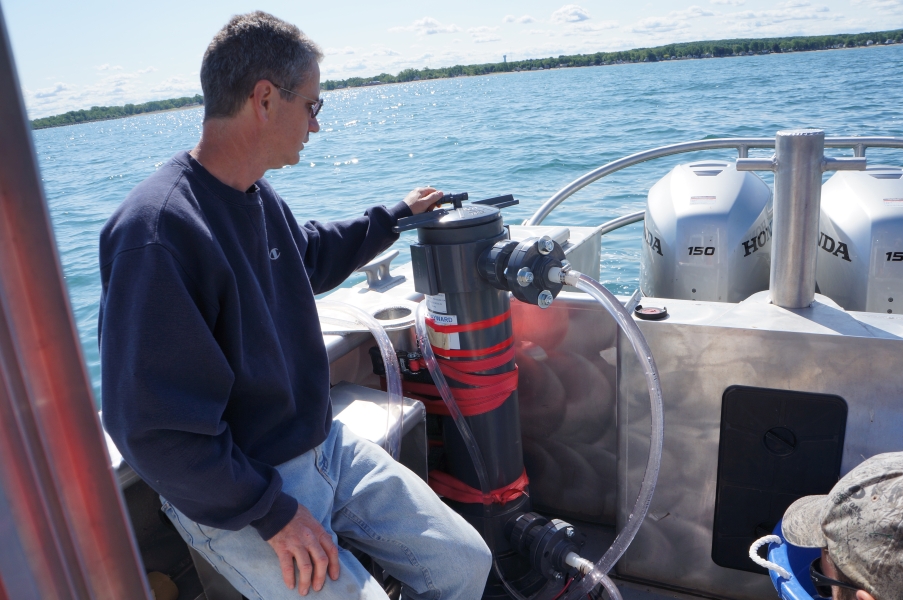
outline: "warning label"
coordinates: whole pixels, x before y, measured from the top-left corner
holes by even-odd
[[[426,296],[427,307],[430,311],[438,313],[446,313],[448,312],[445,294],[441,292],[440,294],[429,296],[431,295]]]
[[[428,335],[432,346],[446,350],[455,349],[460,349],[460,335],[457,333],[444,333],[438,332],[428,326]],[[427,314],[437,326],[449,326],[458,324],[457,315],[452,315],[438,314],[431,311]]]
[[[703,205],[714,204],[717,200],[716,196],[692,196],[690,199],[690,205]]]
[[[903,207],[903,198],[885,198],[883,201],[886,206],[892,206]]]

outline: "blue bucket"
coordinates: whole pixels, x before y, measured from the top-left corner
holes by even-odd
[[[774,571],[769,571],[772,582],[782,600],[811,600],[819,598],[812,583],[809,573],[810,564],[820,556],[820,549],[798,547],[790,544],[784,540],[781,529],[782,522],[779,521],[772,534],[779,536],[783,543],[779,544],[773,543],[768,544],[767,559],[772,562],[782,567],[792,574],[789,580],[783,578]]]

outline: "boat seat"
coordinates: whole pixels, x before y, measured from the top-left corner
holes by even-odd
[[[331,388],[330,395],[332,401],[334,420],[340,421],[355,433],[382,446],[386,437],[387,393],[346,382],[342,382]],[[404,398],[403,422],[401,433],[401,445],[399,461],[426,481],[427,477],[427,456],[426,411],[421,401]],[[199,554],[189,547],[189,551],[207,600],[242,600],[241,594]],[[122,490],[141,480],[139,476],[125,463],[111,439],[107,436],[108,449]],[[392,425],[397,428],[397,422]]]

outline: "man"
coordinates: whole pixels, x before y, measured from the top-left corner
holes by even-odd
[[[385,594],[353,556],[337,546],[337,533],[364,551],[404,584],[405,595],[413,598],[472,599],[481,596],[491,557],[480,536],[459,516],[446,507],[422,481],[375,446],[333,422],[329,397],[329,368],[313,296],[334,287],[398,238],[390,232],[399,218],[429,210],[443,195],[432,188],[417,188],[394,208],[374,207],[357,219],[329,224],[299,224],[263,176],[267,170],[297,163],[308,134],[318,132],[320,49],[296,27],[260,11],[235,17],[213,38],[200,68],[206,111],[201,140],[192,151],[178,154],[134,190],[102,230],[100,248],[102,287],[99,333],[101,351],[104,424],[128,463],[164,498],[164,509],[183,537],[247,598],[268,600],[306,595],[311,587],[319,599],[385,598]]]
[[[782,524],[782,533],[788,542],[798,547],[821,548],[821,558],[814,562],[809,571],[820,596],[837,600],[898,600],[903,598],[903,452],[877,455],[860,464],[838,482],[827,496],[811,496],[798,499],[785,513]]]

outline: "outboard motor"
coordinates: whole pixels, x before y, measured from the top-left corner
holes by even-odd
[[[679,165],[650,189],[647,202],[640,276],[641,291],[645,296],[707,301],[738,302],[757,292],[768,289],[772,230],[772,195],[769,187],[754,173],[737,171],[734,163],[723,161],[707,161]]]
[[[892,166],[870,166],[864,171],[843,171],[835,173],[824,185],[822,192],[819,243],[816,278],[819,291],[833,300],[846,310],[888,313],[903,313],[903,168]]]

